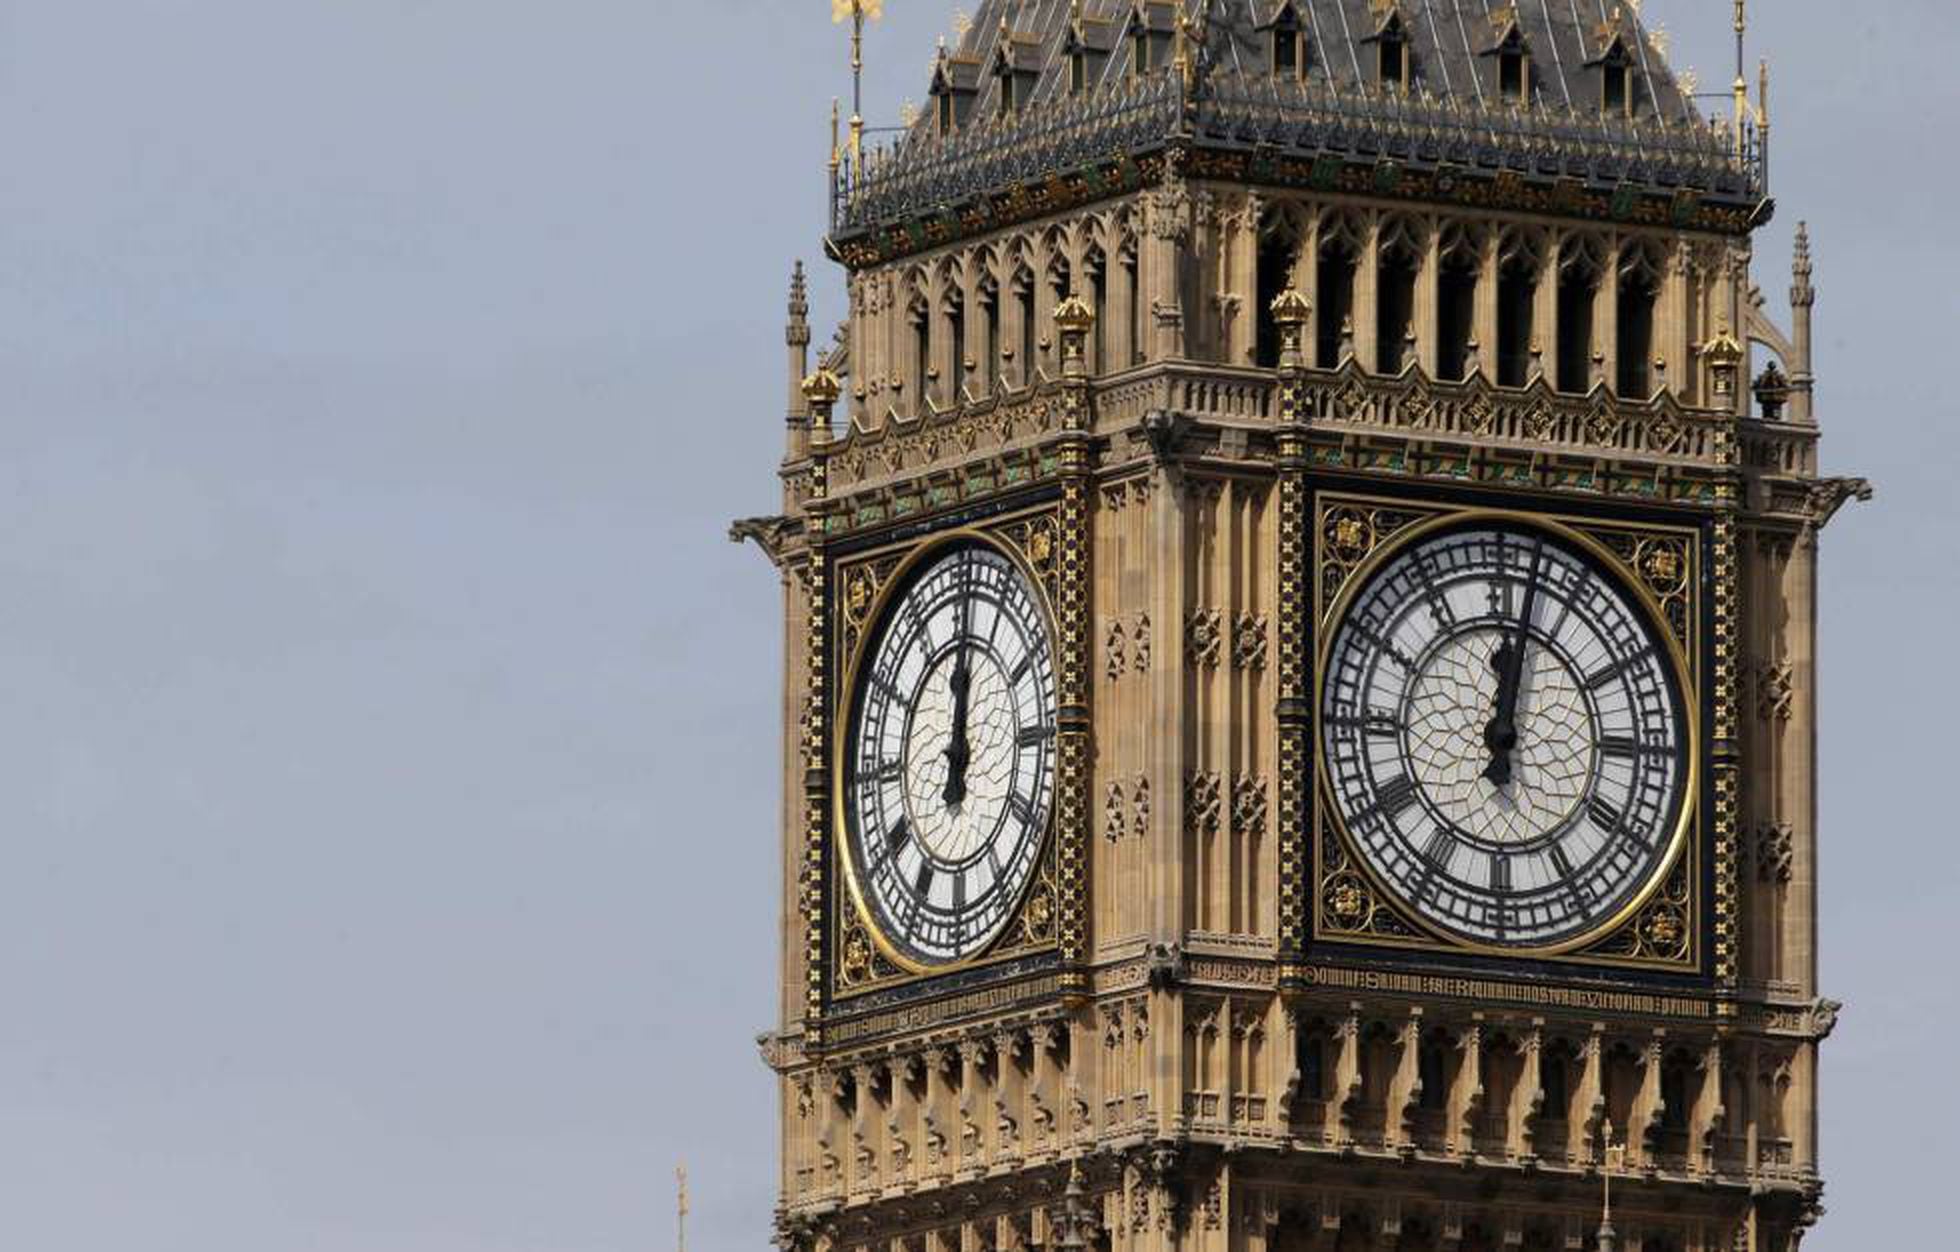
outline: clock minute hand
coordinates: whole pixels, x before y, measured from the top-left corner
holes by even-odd
[[[1498,786],[1508,785],[1513,775],[1512,754],[1518,743],[1516,715],[1524,667],[1524,657],[1541,581],[1543,538],[1535,543],[1530,576],[1515,633],[1492,659],[1499,672],[1499,687],[1494,718],[1486,726],[1485,741],[1493,757],[1483,776]]]

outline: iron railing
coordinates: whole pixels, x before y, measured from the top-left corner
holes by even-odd
[[[832,233],[848,234],[950,208],[981,194],[1076,171],[1088,164],[1143,151],[1180,136],[1200,146],[1271,151],[1278,155],[1388,158],[1423,166],[1443,166],[1663,190],[1688,189],[1742,203],[1766,194],[1766,150],[1754,125],[1738,136],[1727,123],[1608,117],[1574,109],[1494,107],[1470,101],[1329,88],[1322,83],[1236,75],[1206,78],[1188,101],[1176,74],[1164,73],[1078,98],[1052,100],[1019,114],[978,121],[945,138],[921,126],[891,145],[840,165],[832,191]]]

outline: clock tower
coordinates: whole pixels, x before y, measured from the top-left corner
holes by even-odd
[[[1752,279],[1753,236],[1771,217],[1766,69],[1755,101],[1739,72],[1732,116],[1705,118],[1629,5],[1385,0],[984,0],[971,27],[933,63],[929,106],[888,149],[868,150],[856,117],[833,144],[827,255],[847,273],[849,318],[813,351],[802,268],[792,284],[781,513],[735,526],[770,555],[784,587],[781,1021],[761,1041],[781,1091],[779,1244],[796,1252],[1275,1252],[1282,1249],[1793,1252],[1819,1214],[1818,1054],[1839,1009],[1816,985],[1815,615],[1819,532],[1866,484],[1818,474],[1809,240],[1799,231],[1786,333]]]

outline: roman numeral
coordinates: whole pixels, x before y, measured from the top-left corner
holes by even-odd
[[[1594,824],[1607,833],[1617,833],[1623,820],[1623,815],[1609,802],[1596,796],[1590,803],[1588,809],[1590,817]]]
[[[1054,725],[1038,723],[1033,725],[1021,728],[1017,736],[1017,747],[1024,749],[1037,746],[1052,739],[1055,732]]]
[[[921,864],[914,883],[914,894],[916,899],[924,901],[929,895],[935,873],[934,866],[930,860],[924,860]]]
[[[1030,653],[1025,655],[1010,676],[1010,686],[1018,686],[1029,673],[1033,663],[1034,656]]]
[[[1423,852],[1423,858],[1434,869],[1446,873],[1455,853],[1456,841],[1446,828],[1439,827],[1434,830]]]
[[[1010,810],[1023,825],[1033,825],[1034,817],[1031,802],[1019,792],[1014,792],[1009,795],[1007,803]]]
[[[966,895],[967,891],[965,874],[961,873],[955,876],[953,890],[953,907],[956,914],[964,912],[966,905]]]
[[[1601,739],[1598,746],[1602,755],[1621,758],[1632,758],[1640,754],[1640,747],[1634,739],[1627,737],[1606,737]]]
[[[1561,880],[1569,879],[1573,876],[1574,868],[1562,845],[1554,843],[1549,847],[1549,855],[1556,873]]]
[[[1509,894],[1512,889],[1512,870],[1510,857],[1499,854],[1492,857],[1489,882],[1492,891],[1499,894]]]
[[[895,855],[911,840],[911,833],[909,829],[908,819],[901,817],[892,827],[887,835],[890,856]]]
[[[1393,820],[1417,801],[1417,789],[1415,783],[1404,774],[1378,787],[1376,808],[1383,814]]]
[[[1586,679],[1586,684],[1590,690],[1599,691],[1610,685],[1622,675],[1634,662],[1634,658],[1624,658],[1614,662]]]

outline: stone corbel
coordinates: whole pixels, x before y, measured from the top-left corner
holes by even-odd
[[[1603,1163],[1601,1132],[1606,1110],[1604,1078],[1604,1026],[1595,1023],[1581,1050],[1581,1071],[1574,1107],[1580,1114],[1571,1121],[1569,1153],[1573,1162],[1583,1167]]]
[[[1698,1066],[1701,1084],[1692,1112],[1690,1131],[1691,1168],[1697,1173],[1712,1174],[1715,1170],[1717,1136],[1726,1119],[1726,1111],[1722,1101],[1723,1069],[1721,1040],[1717,1039],[1708,1042]]]
[[[1415,1121],[1423,1091],[1420,1072],[1422,1009],[1413,1005],[1398,1035],[1398,1057],[1396,1071],[1389,1084],[1385,1110],[1390,1145],[1407,1153],[1413,1151],[1416,1143]]]
[[[1326,1106],[1326,1122],[1323,1132],[1324,1142],[1344,1146],[1353,1142],[1355,1121],[1362,1092],[1360,1061],[1360,1004],[1351,1004],[1349,1013],[1335,1028],[1336,1059]]]
[[[1544,1111],[1544,1095],[1542,1081],[1543,1020],[1534,1018],[1530,1030],[1520,1042],[1521,1064],[1517,1085],[1513,1091],[1507,1124],[1507,1152],[1515,1159],[1530,1165],[1536,1161],[1537,1124]]]
[[[1651,1170],[1656,1165],[1656,1152],[1663,1107],[1662,1073],[1665,1041],[1665,1031],[1657,1029],[1646,1043],[1641,1056],[1641,1086],[1631,1108],[1627,1136],[1629,1164],[1637,1168]]]
[[[1450,1151],[1466,1155],[1474,1153],[1476,1123],[1482,1112],[1486,1093],[1482,1080],[1482,1026],[1480,1021],[1472,1023],[1456,1040],[1459,1059],[1456,1081],[1448,1103],[1451,1112],[1446,1145]]]

